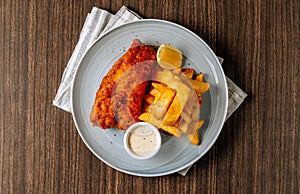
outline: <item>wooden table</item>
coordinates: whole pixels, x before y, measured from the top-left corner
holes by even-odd
[[[300,53],[300,2],[296,0],[276,1],[236,1],[232,0],[176,1],[164,0],[142,1],[135,0],[127,1],[92,0],[78,1],[59,0],[55,1],[30,1],[2,0],[0,6],[0,49],[0,193],[132,193],[174,193],[178,192],[187,193],[300,193],[300,99],[299,79]],[[114,13],[124,4],[145,18],[155,18],[168,20],[183,25],[198,34],[217,54],[225,59],[223,66],[225,73],[249,95],[242,105],[225,124],[217,141],[210,151],[193,166],[185,177],[176,174],[153,178],[136,177],[119,172],[106,165],[95,157],[84,144],[78,134],[70,114],[53,106],[52,103],[61,80],[62,74],[77,42],[85,19],[94,5]]]

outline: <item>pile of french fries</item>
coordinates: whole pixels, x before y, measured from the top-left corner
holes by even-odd
[[[196,74],[194,69],[190,68],[180,68],[173,70],[161,69],[154,71],[152,79],[152,85],[149,93],[145,95],[144,99],[146,103],[143,112],[138,118],[142,121],[149,122],[158,128],[168,133],[177,137],[181,137],[183,133],[186,134],[191,143],[195,145],[199,145],[198,130],[203,124],[205,120],[199,120],[200,110],[200,106],[202,103],[202,99],[201,95],[209,90],[209,84],[203,81],[204,75],[203,73]]]

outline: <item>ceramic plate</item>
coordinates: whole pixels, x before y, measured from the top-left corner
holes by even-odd
[[[96,41],[94,43],[85,54],[81,61],[76,73],[72,87],[71,98],[72,114],[78,131],[82,139],[89,149],[102,161],[108,165],[120,171],[133,175],[150,177],[170,174],[183,169],[191,165],[198,160],[209,150],[216,140],[222,128],[225,118],[227,107],[227,87],[224,74],[220,64],[216,56],[203,40],[194,33],[179,25],[170,22],[159,20],[141,20],[123,25],[108,32]],[[206,80],[210,85],[210,90],[203,95],[203,104],[201,107],[200,117],[206,121],[199,134],[202,142],[198,147],[190,144],[187,137],[178,138],[163,134],[163,139],[162,148],[156,156],[148,160],[141,161],[132,158],[128,155],[123,146],[123,141],[124,131],[119,130],[112,128],[104,130],[91,125],[89,118],[96,92],[103,78],[118,59],[125,53],[132,43],[133,39],[140,39],[143,43],[155,46],[165,43],[172,45],[181,50],[184,56],[183,66],[194,68],[197,73],[204,72]]]

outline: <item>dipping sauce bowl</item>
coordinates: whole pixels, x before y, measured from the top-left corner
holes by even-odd
[[[149,123],[145,122],[137,122],[132,125],[126,130],[123,141],[125,149],[131,157],[142,160],[149,159],[158,153],[159,150],[161,146],[161,143],[162,139],[159,131],[156,127]]]

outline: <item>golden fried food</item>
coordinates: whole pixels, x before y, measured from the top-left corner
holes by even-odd
[[[155,65],[156,61],[156,51],[151,47],[141,43],[137,38],[132,44],[128,51],[117,61],[103,79],[97,92],[90,116],[90,120],[93,126],[98,126],[104,129],[112,127],[116,127],[120,129],[126,128],[138,120],[138,116],[142,113],[142,107],[143,97],[149,82],[143,80],[150,78],[152,69]],[[122,75],[130,68],[130,74]],[[127,86],[135,86],[134,88]]]
[[[181,69],[182,73],[185,73],[183,74],[187,76],[186,77],[190,78],[191,80],[194,74],[195,74],[195,70],[192,68],[183,68],[185,69]]]
[[[172,102],[175,95],[175,91],[170,88],[166,88],[161,94],[159,98],[156,102],[151,104],[149,108],[150,111],[153,115],[155,117],[158,119],[162,119],[166,112],[169,108],[169,107]]]
[[[130,48],[113,66],[103,79],[97,92],[90,116],[90,120],[93,126],[98,126],[104,129],[114,127],[121,129],[126,129],[135,122],[142,121],[149,122],[161,130],[177,137],[180,137],[185,134],[193,145],[199,145],[198,129],[203,125],[204,120],[199,120],[200,112],[199,108],[202,103],[202,99],[201,95],[209,90],[209,84],[204,81],[204,73],[197,74],[193,68],[180,68],[181,60],[177,60],[180,64],[174,66],[172,60],[172,53],[178,54],[182,57],[181,53],[168,46],[163,46],[159,48],[167,52],[158,52],[158,56],[153,48],[140,42],[139,40],[134,40]],[[172,68],[163,69],[161,63],[164,64],[167,62],[172,62]]]
[[[191,143],[195,145],[199,144],[198,130],[203,124],[205,120],[199,120],[200,110],[199,108],[202,103],[201,95],[209,89],[209,84],[203,81],[203,73],[197,74],[195,72],[192,68],[183,68],[170,70],[158,68],[153,71],[152,76],[153,81],[152,86],[148,94],[144,97],[146,104],[144,111],[139,117],[140,120],[151,123],[163,131],[180,138],[184,134],[186,134]]]

